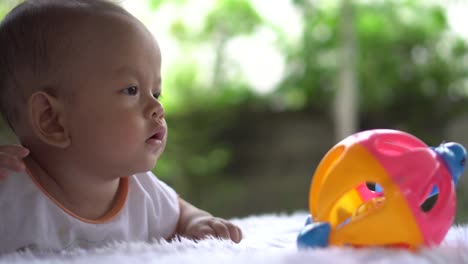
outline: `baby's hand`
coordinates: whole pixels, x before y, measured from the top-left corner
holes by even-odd
[[[25,170],[25,166],[22,160],[25,157],[29,154],[29,150],[19,145],[0,145],[0,181],[5,179],[8,175],[8,171],[16,171],[20,172]]]
[[[211,236],[219,238],[229,239],[238,244],[242,238],[242,234],[240,228],[228,221],[223,219],[211,216],[201,216],[191,220],[187,225],[182,235],[190,238],[197,239],[202,239],[208,236]]]

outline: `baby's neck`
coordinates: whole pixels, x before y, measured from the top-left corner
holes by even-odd
[[[35,160],[33,156],[29,156],[24,160],[29,171],[36,180],[46,192],[65,208],[82,218],[93,220],[98,219],[106,214],[112,207],[118,191],[120,179],[116,178],[107,180],[97,180],[88,173],[80,171],[80,172],[65,169],[58,166],[42,166]]]

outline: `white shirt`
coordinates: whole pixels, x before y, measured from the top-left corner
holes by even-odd
[[[55,251],[77,247],[86,248],[101,246],[114,241],[150,241],[154,239],[169,238],[175,231],[179,216],[179,210],[178,197],[174,190],[158,179],[150,172],[138,174],[121,179],[119,191],[114,207],[104,216],[97,220],[89,220],[81,218],[64,208],[43,189],[34,178],[25,173],[13,173],[5,180],[0,182],[0,254],[23,249]]]

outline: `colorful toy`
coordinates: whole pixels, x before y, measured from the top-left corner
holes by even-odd
[[[430,148],[419,139],[405,132],[383,129],[377,129],[357,133],[346,138],[333,147],[321,161],[313,177],[309,198],[309,207],[311,215],[297,238],[297,243],[300,248],[309,247],[324,247],[330,245],[341,246],[348,245],[356,247],[377,246],[401,247],[415,249],[425,246],[429,247],[440,244],[453,223],[456,209],[456,199],[455,186],[465,167],[466,149],[458,143],[443,143],[435,148]],[[427,206],[429,200],[434,203]]]

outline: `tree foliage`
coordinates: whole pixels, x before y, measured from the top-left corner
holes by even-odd
[[[440,7],[427,5],[419,1],[377,1],[368,3],[354,3],[358,47],[358,59],[357,68],[361,118],[370,122],[369,126],[382,125],[397,126],[422,135],[435,124],[442,128],[458,114],[466,110],[466,81],[468,70],[466,62],[467,47],[465,42],[447,31],[448,27],[444,12]],[[288,57],[289,72],[276,92],[287,100],[289,94],[299,93],[306,100],[302,103],[304,107],[313,107],[318,111],[327,112],[336,88],[337,67],[340,63],[337,54],[340,44],[339,33],[339,14],[336,8],[322,8],[318,6],[311,6],[309,1],[295,1],[297,6],[302,10],[305,25],[302,39],[298,46],[282,50]]]

